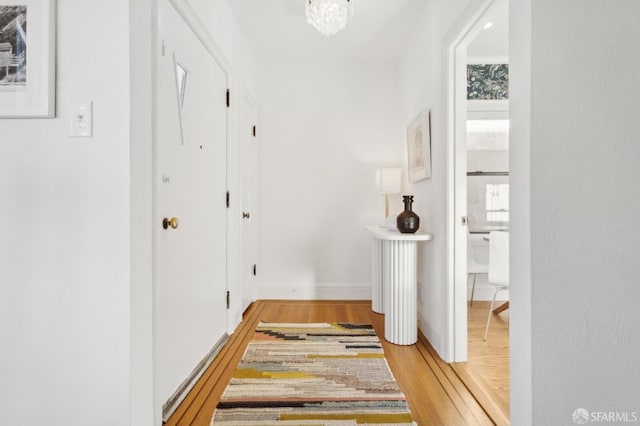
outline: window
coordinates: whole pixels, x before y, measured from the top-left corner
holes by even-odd
[[[175,67],[176,65],[176,74],[178,93],[178,98],[181,111],[184,106],[184,101],[186,90],[187,79],[188,71],[181,64],[176,62]]]
[[[485,189],[486,209],[486,220],[489,222],[509,222],[509,184],[487,184]]]

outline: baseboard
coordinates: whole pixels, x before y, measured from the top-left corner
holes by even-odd
[[[210,351],[200,362],[191,373],[165,403],[162,407],[162,418],[164,424],[180,405],[190,391],[196,384],[200,378],[211,364],[217,355],[223,348],[229,339],[229,335],[225,334],[213,347]]]
[[[440,358],[446,361],[444,343],[440,331],[429,320],[425,318],[421,312],[418,312],[418,326],[419,330],[427,339],[431,345],[438,354]]]
[[[495,287],[493,285],[487,284],[476,283],[474,295],[474,300],[483,301],[491,301],[493,297],[495,291]],[[509,291],[507,290],[505,291],[499,291],[496,298],[497,301],[504,301],[509,300]],[[470,284],[467,289],[467,300],[470,300],[472,288]]]
[[[259,298],[267,300],[271,299],[292,300],[371,300],[371,283],[321,283],[313,285],[305,284],[298,285],[294,284],[261,284],[259,288]]]

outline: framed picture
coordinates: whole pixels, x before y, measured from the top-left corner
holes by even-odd
[[[55,117],[55,0],[0,0],[0,117],[11,118],[32,117]]]
[[[425,110],[416,117],[407,128],[408,167],[410,182],[415,182],[431,177],[432,172],[431,167],[431,140],[430,117],[430,110]]]

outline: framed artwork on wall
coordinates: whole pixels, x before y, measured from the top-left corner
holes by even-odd
[[[506,59],[501,61],[497,58],[479,58],[471,59],[467,66],[467,97],[468,119],[490,119],[496,116],[501,116],[501,113],[508,111],[509,106],[509,66]]]
[[[0,0],[0,118],[22,118],[55,117],[55,0]]]
[[[509,65],[506,63],[473,64],[471,63],[467,65],[467,100],[508,100],[509,90]]]
[[[432,173],[431,158],[431,140],[430,117],[430,110],[425,110],[418,115],[407,128],[408,173],[410,182],[417,182],[424,179],[431,178]]]

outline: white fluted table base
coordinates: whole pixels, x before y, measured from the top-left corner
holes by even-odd
[[[417,241],[388,240],[383,243],[383,295],[385,319],[385,339],[392,343],[399,345],[411,345],[417,342]]]
[[[377,313],[384,314],[384,302],[383,279],[383,247],[384,241],[373,237],[372,248],[372,310]]]
[[[417,316],[417,243],[432,240],[432,235],[421,231],[411,234],[403,234],[394,229],[389,229],[376,225],[370,225],[365,227],[375,238],[372,247],[372,311],[385,314],[385,340],[398,345],[411,345],[417,342],[418,327]]]

